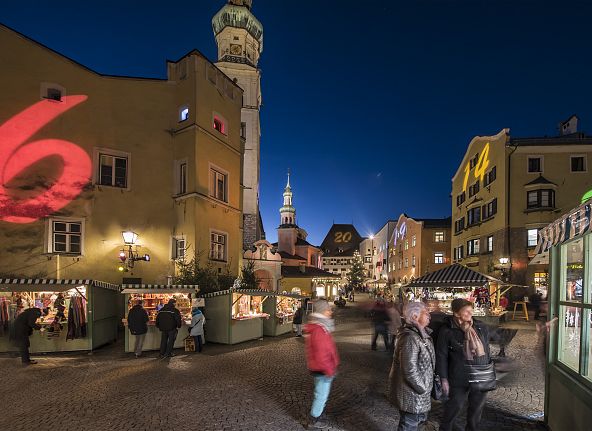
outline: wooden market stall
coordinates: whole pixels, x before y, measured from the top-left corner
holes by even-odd
[[[117,302],[120,286],[104,282],[93,280],[25,279],[0,279],[0,353],[14,350],[10,337],[11,327],[16,317],[27,308],[36,307],[42,309],[42,316],[37,323],[43,328],[39,331],[34,331],[30,338],[31,345],[30,349],[31,353],[39,353],[81,351],[90,351],[116,340],[118,323],[117,312]]]
[[[205,300],[206,331],[205,338],[207,342],[213,342],[225,344],[235,344],[263,337],[263,325],[264,319],[270,319],[270,314],[264,311],[264,303],[278,294],[265,290],[249,290],[232,288],[232,289],[201,295]]]
[[[506,317],[506,311],[499,306],[499,297],[500,287],[504,285],[502,281],[478,272],[459,264],[455,264],[427,274],[414,280],[406,285],[402,286],[402,290],[413,289],[416,299],[425,301],[431,313],[451,314],[450,306],[453,299],[458,298],[464,298],[475,303],[474,316],[488,324],[498,326]]]
[[[176,307],[180,311],[182,319],[182,326],[179,330],[175,341],[174,348],[179,348],[184,347],[184,340],[189,334],[188,328],[191,323],[191,319],[192,297],[195,297],[199,289],[197,285],[168,285],[146,284],[125,284],[121,286],[121,293],[125,295],[126,313],[123,322],[126,327],[125,336],[125,352],[134,352],[135,336],[130,334],[129,330],[127,330],[127,315],[129,311],[138,300],[142,300],[145,308],[149,316],[148,329],[142,351],[159,350],[161,339],[161,333],[155,325],[156,317],[161,307],[174,297],[177,300]]]
[[[304,299],[309,297],[291,293],[276,293],[274,297],[269,297],[263,304],[263,311],[271,316],[263,321],[263,335],[268,336],[277,336],[291,332],[293,328],[293,320],[295,312],[298,308],[303,306]]]

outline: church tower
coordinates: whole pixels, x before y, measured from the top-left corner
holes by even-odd
[[[292,193],[290,183],[290,174],[288,174],[287,184],[284,191],[283,196],[283,205],[280,209],[280,226],[296,225],[296,211],[292,203]]]
[[[260,153],[260,110],[261,102],[260,71],[257,66],[263,47],[263,26],[251,12],[252,0],[228,0],[227,4],[212,18],[212,25],[218,49],[218,59],[216,66],[237,83],[244,91],[241,118],[241,136],[245,143],[244,166],[242,182],[243,190],[243,222],[244,228],[243,249],[249,249],[257,241],[265,237],[259,209]]]

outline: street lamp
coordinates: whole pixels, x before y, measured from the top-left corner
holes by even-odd
[[[144,254],[143,256],[139,256],[137,250],[137,242],[139,235],[132,231],[122,231],[122,235],[124,243],[124,247],[120,251],[118,256],[121,263],[118,266],[118,271],[123,272],[127,272],[128,268],[133,268],[136,261],[143,261],[150,262],[150,254]]]
[[[509,272],[511,268],[510,259],[507,257],[500,257],[499,259],[501,276],[503,281],[509,281]]]

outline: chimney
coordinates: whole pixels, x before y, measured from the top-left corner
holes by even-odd
[[[573,134],[577,132],[578,127],[578,118],[576,115],[572,115],[570,118],[563,122],[559,123],[559,131],[561,136]]]

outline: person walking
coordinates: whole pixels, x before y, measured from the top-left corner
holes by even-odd
[[[489,331],[485,324],[473,318],[473,303],[463,298],[455,298],[450,305],[454,316],[447,317],[438,334],[436,352],[436,366],[437,374],[441,377],[443,394],[449,397],[444,408],[444,414],[440,427],[440,431],[451,431],[454,427],[454,423],[468,398],[468,405],[466,431],[477,431],[486,399],[486,392],[475,382],[470,382],[471,365],[491,365],[489,341]]]
[[[173,352],[174,344],[177,336],[178,330],[182,325],[181,316],[179,310],[175,307],[176,303],[176,299],[172,298],[161,309],[157,314],[156,325],[161,332],[160,358],[172,357],[176,355]]]
[[[304,313],[302,307],[298,307],[294,315],[293,322],[294,325],[296,330],[297,336],[298,337],[302,337],[302,329],[303,315]]]
[[[197,307],[192,308],[192,319],[191,324],[190,335],[194,338],[195,342],[195,346],[196,352],[201,353],[202,351],[204,333],[205,317],[201,310]]]
[[[391,301],[387,304],[386,311],[389,318],[387,325],[388,333],[388,339],[390,350],[394,352],[395,338],[398,330],[401,326],[401,316],[395,303]]]
[[[325,407],[339,363],[339,358],[337,349],[332,335],[335,325],[332,318],[333,308],[325,299],[319,299],[314,304],[314,312],[309,315],[309,322],[304,328],[306,335],[305,346],[307,366],[314,378],[314,394],[307,429],[321,429],[326,428],[327,424],[321,421],[320,417]]]
[[[388,352],[389,348],[389,343],[387,330],[387,326],[390,319],[387,313],[386,308],[384,301],[381,299],[377,300],[371,313],[371,316],[374,327],[374,332],[371,345],[372,350],[377,350],[377,340],[379,335],[381,335],[385,344],[385,348]]]
[[[436,360],[434,347],[430,335],[431,331],[428,327],[430,320],[430,315],[425,304],[418,302],[410,302],[404,308],[404,315],[405,323],[398,331],[395,351],[389,379],[390,385],[389,398],[399,411],[400,415],[398,431],[417,431],[421,423],[426,421],[431,407],[431,393]]]
[[[33,330],[38,330],[42,327],[35,322],[43,315],[40,308],[28,308],[20,313],[15,320],[14,325],[14,340],[16,345],[19,349],[20,354],[23,365],[28,365],[37,364],[37,361],[31,359],[29,351],[30,343],[29,337],[33,334]]]
[[[136,359],[140,357],[143,350],[143,346],[148,330],[148,325],[149,317],[147,312],[143,307],[143,302],[140,298],[136,303],[129,311],[127,320],[130,333],[135,336],[134,352]]]

